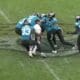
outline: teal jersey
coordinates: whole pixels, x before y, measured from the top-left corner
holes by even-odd
[[[47,32],[51,31],[53,28],[51,24],[50,25],[50,21],[46,21],[48,22],[44,23],[45,29]]]
[[[50,18],[52,19],[47,19],[46,24],[45,22],[45,27],[46,31],[57,30],[61,29],[57,24],[57,19],[55,18]]]
[[[79,21],[75,23],[75,27],[80,28],[80,21]]]
[[[41,16],[41,20],[44,22],[47,22],[48,21],[48,17],[46,16],[42,17]]]
[[[45,31],[47,26],[46,22],[48,21],[48,17],[45,17],[45,16],[40,19],[42,21],[41,26],[41,28]]]
[[[32,29],[35,24],[35,21],[39,19],[40,18],[34,15],[30,16],[29,16],[27,20],[28,20],[29,23],[32,27]]]
[[[76,22],[75,25],[76,32],[80,34],[80,20]]]
[[[56,18],[52,18],[52,20],[50,22],[53,27],[53,30],[58,30],[62,28],[57,24],[58,22],[58,20]]]
[[[31,29],[29,25],[24,25],[26,26],[23,26],[21,30],[22,32],[21,36],[21,40],[31,40]]]
[[[26,17],[22,19],[17,23],[16,28],[22,29],[21,28],[23,27],[24,23],[24,21],[28,18]]]

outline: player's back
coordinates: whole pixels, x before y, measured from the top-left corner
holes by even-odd
[[[29,25],[24,25],[26,26],[23,26],[22,30],[21,28],[22,33],[21,38],[23,40],[30,40],[31,38],[31,29]]]
[[[32,27],[35,25],[35,21],[40,18],[35,15],[31,15],[33,16],[29,16],[27,20],[28,20],[28,21]]]
[[[17,26],[16,24],[16,28],[20,28],[21,29],[24,23],[24,21],[28,18],[26,17],[18,21]]]

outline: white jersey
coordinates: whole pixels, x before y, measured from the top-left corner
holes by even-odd
[[[35,24],[34,26],[34,30],[36,34],[41,34],[41,28],[39,24]]]

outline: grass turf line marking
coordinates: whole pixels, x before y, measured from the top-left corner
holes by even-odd
[[[19,60],[18,63],[19,61],[19,65],[20,65],[25,76],[26,76],[25,67],[26,66],[22,63],[23,62]]]
[[[20,61],[18,61],[21,67],[24,69],[24,64]]]
[[[66,58],[64,58],[65,63],[68,64],[71,62]]]
[[[10,19],[8,18],[4,12],[0,9],[0,13],[5,19],[8,23],[11,23]]]
[[[50,68],[50,67],[46,61],[42,60],[40,60],[45,66],[46,68],[50,73],[53,77],[55,77],[56,80],[61,80],[56,74],[52,68]]]

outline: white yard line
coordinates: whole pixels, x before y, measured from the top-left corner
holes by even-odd
[[[65,63],[68,64],[71,62],[67,59],[69,58],[64,58]]]
[[[24,69],[24,64],[20,61],[18,61],[21,67]]]
[[[25,68],[24,67],[25,65],[20,61],[18,61],[20,66],[21,66],[21,67],[23,71],[25,76],[26,76]]]
[[[9,23],[11,23],[11,21],[4,12],[0,9],[0,15],[3,16],[5,20]]]
[[[54,71],[48,64],[46,61],[42,60],[41,61],[44,65],[46,68],[50,73],[56,80],[61,80]],[[54,79],[53,78],[53,80],[54,80]]]

